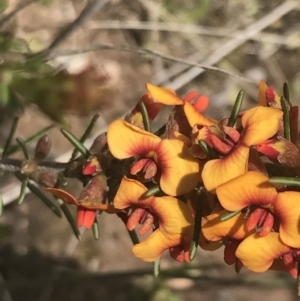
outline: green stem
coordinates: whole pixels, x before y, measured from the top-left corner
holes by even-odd
[[[27,146],[43,137],[44,135],[48,133],[50,129],[51,129],[56,125],[51,125],[43,129],[29,138],[24,140],[25,145]],[[9,148],[7,152],[7,156],[11,155],[20,150],[20,145],[16,144],[18,145],[13,145],[10,147]]]
[[[157,195],[160,191],[161,193],[161,189],[159,185],[156,185],[150,188],[144,193],[142,195],[140,198],[141,199],[145,199],[149,197]]]
[[[70,225],[77,239],[80,240],[80,235],[81,235],[76,222],[68,207],[60,198],[56,198],[57,201],[60,206],[61,209]]]
[[[140,243],[139,239],[135,231],[135,230],[130,231],[129,229],[128,231],[129,235],[133,244],[135,245],[139,243]]]
[[[7,139],[3,150],[2,157],[5,157],[9,155],[9,151],[11,147],[11,144],[17,128],[19,120],[19,117],[14,117],[13,123],[11,128],[10,133]]]
[[[97,219],[97,218],[96,216],[93,224],[92,227],[94,238],[96,240],[100,239],[99,238],[99,227]]]
[[[144,128],[146,131],[151,132],[151,128],[148,112],[145,104],[141,101],[140,100],[139,105],[142,116]]]
[[[97,114],[95,115],[94,115],[90,123],[84,133],[80,139],[80,142],[83,144],[89,136],[91,133],[95,125],[95,124],[100,116],[101,115]],[[72,154],[71,159],[71,160],[75,159],[78,154],[78,150],[79,149],[75,148]]]
[[[235,124],[239,114],[243,102],[244,92],[242,89],[238,94],[234,105],[230,116],[228,120],[228,126],[233,127]]]
[[[198,245],[199,243],[199,239],[201,231],[201,226],[203,211],[203,200],[198,197],[197,199],[196,208],[196,213],[195,220],[193,237],[190,248],[190,254],[189,254],[191,262],[194,259],[197,252]],[[200,192],[199,195],[200,197]]]
[[[27,186],[31,192],[35,194],[37,196],[59,217],[62,217],[61,212],[57,206],[43,193],[40,189],[32,184],[28,181],[27,184]],[[25,175],[21,174],[20,172],[16,172],[15,175],[19,180],[23,182]]]
[[[299,178],[287,177],[272,177],[269,179],[270,183],[271,183],[275,185],[294,186],[300,187],[300,180]]]
[[[226,221],[237,215],[242,211],[240,210],[236,210],[238,211],[229,211],[223,214],[220,218],[221,221]]]
[[[201,148],[206,154],[209,160],[210,159],[215,159],[219,158],[219,157],[214,150],[214,149],[211,148],[204,140],[200,140],[199,143],[199,144]]]
[[[90,152],[89,151],[72,133],[65,129],[61,129],[62,134],[70,141],[73,145],[86,159],[90,156]]]
[[[19,138],[16,138],[16,140],[22,150],[22,151],[24,155],[25,159],[30,160],[30,155],[27,148],[25,143],[23,139]]]
[[[26,190],[28,182],[28,181],[27,177],[23,179],[22,182],[21,188],[20,190],[20,194],[18,198],[18,205],[21,205],[24,199],[26,194]]]
[[[289,105],[287,101],[284,97],[281,97],[281,100],[280,100],[283,113],[283,118],[284,134],[284,138],[290,141],[291,141],[291,133],[290,118]]]

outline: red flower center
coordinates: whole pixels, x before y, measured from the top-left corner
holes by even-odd
[[[272,230],[274,223],[274,217],[272,213],[267,209],[258,207],[251,214],[246,223],[246,228],[249,232],[250,231],[256,228],[256,230],[259,234],[261,236],[265,236]]]
[[[142,208],[137,208],[133,209],[128,219],[126,224],[128,229],[130,231],[136,228],[138,224],[142,225],[139,230],[139,234],[142,235],[146,234],[153,227],[155,220],[153,214],[149,212],[149,210]]]
[[[156,162],[151,158],[142,158],[144,159],[140,159],[134,163],[131,167],[130,172],[133,175],[137,175],[138,173],[142,173],[143,178],[146,180],[148,180],[152,178],[157,174],[157,170],[158,170]]]

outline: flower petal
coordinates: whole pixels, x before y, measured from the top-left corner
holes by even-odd
[[[218,212],[202,218],[202,230],[203,234],[208,241],[218,241],[226,237],[228,237],[239,240],[245,238],[248,233],[249,236],[249,232],[246,231],[244,214],[240,213],[233,217],[225,221],[221,221],[220,219],[223,214],[227,212],[226,210],[222,210]]]
[[[155,201],[153,203],[151,208],[149,207],[150,210],[156,214],[160,221],[159,228],[166,237],[171,238],[174,234],[182,236],[182,238],[188,240],[192,234],[193,230],[194,221],[192,217],[192,214],[187,204],[181,201],[176,198],[169,196],[164,196],[162,197],[155,197]]]
[[[123,177],[118,190],[114,199],[114,204],[115,208],[120,209],[124,209],[132,205],[142,205],[139,207],[145,207],[145,201],[148,206],[148,199],[146,200],[141,201],[139,200],[142,194],[146,192],[147,188],[142,184],[134,179],[130,179],[126,177]]]
[[[161,257],[162,253],[166,250],[172,247],[179,245],[181,240],[179,234],[177,237],[173,237],[173,239],[169,239],[166,237],[164,235],[159,229],[157,229],[144,241],[140,243],[133,246],[132,251],[135,256],[144,260],[148,262],[152,262],[156,260]]]
[[[300,208],[300,193],[293,191],[285,191],[287,192],[278,193],[277,199],[274,203],[274,210],[275,214],[279,217],[280,221],[280,227],[279,229],[280,237],[284,243],[291,247],[296,248],[300,248],[300,214],[299,216]]]
[[[236,252],[236,255],[249,270],[256,272],[264,272],[270,268],[274,260],[282,255],[291,251],[291,248],[284,244],[279,237],[279,233],[271,232],[267,236],[261,237],[257,234],[253,234],[248,237],[241,242]]]
[[[146,155],[150,152],[156,150],[161,141],[161,139],[155,135],[130,124],[123,120],[116,120],[109,125],[107,133],[107,141],[111,152],[113,156],[119,159],[123,159],[131,157],[137,155]]]
[[[190,210],[187,204],[171,196],[156,197],[152,197],[143,200],[139,200],[140,196],[146,191],[146,187],[137,181],[135,180],[124,177],[121,183],[114,200],[114,204],[115,208],[122,209],[126,208],[132,205],[149,210],[152,213],[159,219],[159,228],[164,234],[166,236],[170,238],[174,235],[186,236],[190,236],[193,230],[194,221]]]
[[[163,104],[168,105],[181,105],[183,104],[183,100],[177,96],[175,92],[173,90],[166,88],[159,87],[149,83],[147,83],[146,86],[152,98],[156,101]]]
[[[258,100],[258,104],[261,106],[267,107],[268,105],[266,97],[266,91],[268,87],[265,81],[261,80],[259,84],[259,89]]]
[[[264,141],[275,135],[278,131],[280,119],[282,118],[283,112],[278,109],[267,107],[258,106],[248,110],[244,113],[241,120],[244,130],[245,128],[244,135],[242,141],[245,145],[249,147],[255,145]]]
[[[209,126],[213,124],[213,122],[212,120],[207,118],[196,110],[196,109],[193,105],[188,102],[185,102],[184,105],[184,111],[190,125],[192,127],[196,124],[206,125]]]
[[[79,206],[77,210],[77,226],[79,227],[83,226],[88,229],[90,229],[92,226],[95,220],[96,216],[96,210],[87,209],[83,207]]]
[[[179,140],[175,139],[163,139],[161,143],[157,152],[157,156],[158,164],[161,168],[161,173],[160,184],[161,188],[166,194],[174,196],[183,194],[188,192],[192,190],[197,184],[200,179],[200,166],[197,159],[194,158],[190,153],[187,145],[183,142]]]
[[[204,166],[202,173],[202,177],[204,185],[205,185],[206,189],[212,192],[220,185],[240,175],[244,174],[247,170],[248,161],[249,153],[249,148],[243,145],[239,145],[234,149],[225,157],[221,159],[217,159],[208,161]]]
[[[44,189],[51,193],[55,196],[61,199],[66,203],[76,205],[78,205],[77,199],[72,195],[66,191],[62,189],[50,187],[48,187]]]
[[[250,171],[219,186],[216,190],[217,195],[221,204],[226,210],[233,211],[240,210],[250,205],[255,204],[263,207],[267,207],[271,205],[275,200],[278,194],[275,188],[269,181],[268,177],[258,172]]]

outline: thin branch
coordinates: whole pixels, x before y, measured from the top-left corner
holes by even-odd
[[[51,161],[43,161],[38,164],[36,168],[36,171],[44,171],[42,172],[49,171],[54,171],[58,173],[66,169],[66,167],[70,164],[68,163],[59,162]],[[4,171],[14,172],[19,171],[20,171],[24,162],[24,160],[8,158],[2,158],[4,159],[0,159],[0,169]]]
[[[211,36],[215,36],[223,38],[233,38],[242,39],[243,35],[247,33],[245,30],[239,30],[232,32],[232,29],[226,28],[220,28],[201,26],[193,24],[187,24],[171,22],[153,22],[131,21],[123,21],[111,20],[109,21],[92,21],[88,24],[91,29],[97,29],[114,30],[118,29],[123,30],[148,30],[159,31],[187,33],[191,33],[201,35]],[[278,34],[270,33],[264,33],[262,32],[257,35],[250,37],[251,40],[260,41],[260,42],[276,44],[283,45],[287,46],[292,45],[294,46],[300,44],[300,40],[296,45],[295,43],[295,42],[288,39],[288,36],[283,36]]]
[[[210,55],[208,57],[205,61],[205,63],[210,65],[215,64],[225,57],[252,37],[258,34],[263,30],[290,12],[294,9],[299,5],[298,1],[294,1],[290,0],[284,2],[273,10],[257,21],[253,23],[246,28],[245,32],[242,36],[238,38],[236,37],[226,42]],[[177,90],[181,88],[185,85],[190,82],[196,77],[203,73],[204,69],[200,69],[196,67],[192,67],[184,73],[179,76],[167,86],[172,89]]]
[[[79,15],[75,20],[64,27],[60,30],[54,39],[48,47],[40,53],[40,55],[45,56],[49,55],[49,53],[66,39],[72,33],[95,13],[102,8],[105,4],[109,2],[109,0],[95,0],[91,3],[88,2],[88,3]]]
[[[56,57],[63,56],[75,55],[88,52],[107,50],[111,50],[127,52],[131,52],[143,55],[152,55],[166,60],[183,64],[194,67],[201,68],[205,70],[214,71],[218,72],[235,77],[247,82],[252,82],[251,80],[246,78],[216,67],[203,64],[201,64],[172,56],[164,54],[160,52],[153,50],[142,48],[127,46],[118,46],[110,44],[98,44],[88,47],[79,49],[63,51],[58,51],[52,52],[48,59],[52,59]]]
[[[12,18],[19,12],[28,6],[39,0],[27,0],[29,1],[25,1],[16,6],[16,8],[9,13],[4,15],[0,17],[0,27],[1,27]]]

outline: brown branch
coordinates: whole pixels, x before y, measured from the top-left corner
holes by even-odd
[[[60,30],[54,39],[47,48],[39,53],[42,56],[48,56],[54,48],[55,48],[60,44],[72,33],[95,13],[102,8],[105,4],[109,2],[109,0],[94,0],[92,3],[88,2],[86,6],[75,20],[64,27]]]
[[[21,171],[22,167],[26,161],[26,160],[7,158],[3,158],[1,159],[0,160],[0,170],[12,172]],[[38,163],[36,167],[36,171],[54,171],[58,173],[65,170],[69,165],[70,163],[57,162],[53,161],[44,161],[39,163]]]
[[[251,80],[246,78],[230,72],[219,68],[218,67],[201,64],[172,56],[164,54],[160,52],[153,50],[142,48],[127,46],[118,46],[110,44],[98,44],[87,47],[79,49],[63,51],[58,51],[52,52],[48,59],[52,59],[60,56],[64,56],[75,55],[88,52],[107,50],[111,50],[127,52],[131,52],[143,55],[151,55],[156,56],[169,61],[180,63],[191,66],[201,68],[208,71],[213,71],[218,72],[235,77],[239,79],[244,81],[254,83]]]
[[[3,15],[0,19],[0,27],[2,26],[12,18],[19,12],[23,9],[32,4],[35,2],[39,1],[37,0],[27,0],[29,1],[24,1],[24,2],[19,4],[14,10],[7,14]]]

